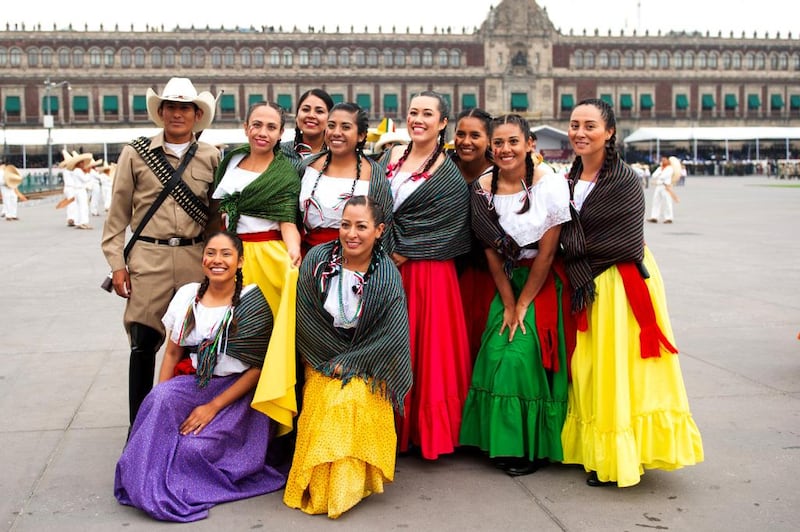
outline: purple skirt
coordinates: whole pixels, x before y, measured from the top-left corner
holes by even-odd
[[[139,508],[158,520],[184,522],[196,521],[207,517],[209,508],[217,504],[257,496],[280,489],[285,485],[286,475],[266,462],[268,446],[273,430],[273,421],[250,406],[253,396],[251,392],[225,408],[197,435],[182,436],[177,429],[196,406],[207,403],[231,385],[240,375],[225,377],[214,377],[204,389],[198,388],[193,375],[178,376],[155,386],[144,401],[138,413],[127,444],[116,466],[115,481],[115,496],[120,503]]]

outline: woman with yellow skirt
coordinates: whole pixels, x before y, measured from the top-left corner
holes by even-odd
[[[397,441],[394,425],[394,409],[402,413],[403,402],[412,382],[407,308],[400,275],[390,258],[382,251],[379,240],[385,228],[381,206],[367,196],[354,196],[345,204],[338,240],[313,247],[306,256],[300,269],[297,306],[297,347],[305,366],[306,379],[303,392],[303,408],[299,418],[296,448],[284,496],[285,504],[309,514],[325,514],[335,519],[371,494],[384,492],[384,484],[393,482]]]
[[[275,319],[273,334],[268,347],[260,379],[251,405],[279,423],[278,436],[290,432],[298,409],[295,390],[296,376],[295,333],[296,282],[301,259],[299,231],[296,224],[300,189],[299,175],[280,150],[280,140],[285,124],[285,113],[275,103],[257,102],[249,108],[244,127],[249,143],[232,150],[222,160],[217,173],[213,198],[217,199],[226,229],[239,235],[244,244],[244,282],[257,284],[266,298]]]
[[[638,484],[645,469],[673,470],[701,462],[704,456],[701,437],[690,411],[667,309],[664,287],[656,263],[644,242],[644,197],[635,172],[622,161],[616,150],[616,124],[612,108],[601,99],[588,99],[579,103],[572,112],[568,134],[576,156],[568,177],[572,207],[572,221],[563,226],[560,239],[564,250],[566,271],[572,288],[572,310],[576,313],[578,330],[571,365],[572,386],[569,393],[567,417],[562,432],[564,462],[582,464],[589,474],[587,485],[628,487]]]

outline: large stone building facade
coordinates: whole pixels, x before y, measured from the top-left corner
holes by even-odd
[[[394,27],[362,32],[357,28],[286,29],[273,26],[228,29],[173,28],[122,29],[26,28],[11,24],[0,32],[0,102],[6,127],[41,127],[46,114],[53,115],[55,127],[128,127],[149,125],[144,99],[148,87],[159,90],[171,76],[190,76],[198,89],[220,94],[215,125],[223,128],[239,126],[251,101],[270,99],[293,111],[300,94],[312,87],[323,87],[338,101],[354,101],[368,109],[372,118],[390,117],[403,120],[411,94],[428,88],[445,94],[451,103],[452,115],[476,105],[494,114],[517,111],[531,119],[532,124],[565,129],[571,108],[584,97],[600,97],[613,104],[618,114],[620,137],[646,126],[772,126],[797,124],[800,113],[800,49],[794,36],[745,35],[600,33],[594,29],[578,35],[561,33],[534,0],[504,0],[491,10],[479,29],[455,31],[447,26],[426,34]]]

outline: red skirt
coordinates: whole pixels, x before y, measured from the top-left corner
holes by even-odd
[[[453,261],[422,261],[408,260],[400,269],[408,302],[411,358],[414,383],[405,400],[405,416],[396,418],[399,452],[407,452],[411,444],[419,449],[425,459],[435,459],[442,454],[452,453],[458,445],[462,414],[471,378],[472,366],[459,286]]]
[[[465,268],[459,277],[459,282],[471,358],[473,365],[481,346],[482,336],[485,330],[488,318],[489,308],[497,290],[490,271],[469,265]]]

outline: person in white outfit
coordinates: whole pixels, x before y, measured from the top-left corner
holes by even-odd
[[[64,181],[64,194],[67,198],[72,197],[76,199],[67,206],[67,226],[74,226],[79,229],[91,229],[89,222],[89,195],[88,191],[91,186],[91,178],[89,174],[94,159],[91,153],[78,153],[74,151],[67,158],[65,151],[65,159],[63,163],[64,171],[63,177]],[[73,211],[69,211],[74,204]]]
[[[108,212],[111,204],[112,190],[113,178],[116,168],[116,163],[111,163],[110,166],[106,160],[100,168],[99,171],[101,190],[103,207],[105,212]]]
[[[104,160],[92,160],[88,174],[90,181],[89,189],[90,199],[90,210],[91,216],[99,216],[103,205],[101,174],[97,169],[97,167],[103,164]]]
[[[678,160],[673,157],[662,156],[660,166],[651,174],[651,180],[655,187],[652,200],[651,216],[646,221],[657,224],[660,219],[665,223],[673,223],[673,194],[671,189],[673,181],[679,177],[679,169],[677,173],[671,159]]]
[[[73,163],[73,156],[65,148],[62,153],[64,159],[59,165],[62,170],[63,191],[64,199],[68,201],[66,205],[66,225],[69,227],[75,227],[75,221],[78,217],[78,206],[75,200],[76,183],[73,175],[73,171],[75,167]]]
[[[0,191],[2,195],[2,215],[8,221],[14,221],[18,220],[17,213],[18,200],[25,201],[27,198],[19,192],[18,187],[22,181],[22,177],[18,170],[15,166],[2,164],[0,167]]]

